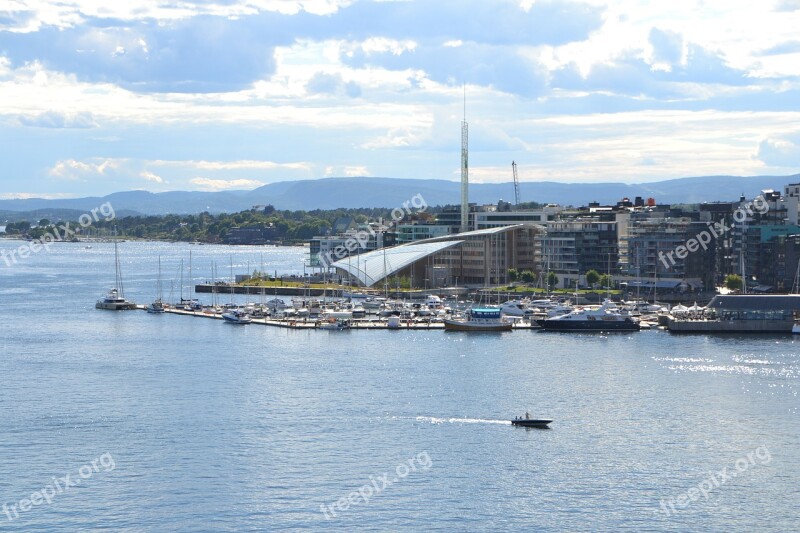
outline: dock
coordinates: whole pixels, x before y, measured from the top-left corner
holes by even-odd
[[[369,319],[350,319],[350,330],[444,330],[444,324],[439,322],[404,320],[399,328],[389,328],[386,320],[373,318]],[[288,319],[252,318],[251,324],[298,330],[317,330],[322,323],[322,319],[306,319],[298,318]],[[222,315],[208,311],[190,311],[168,308],[165,313],[218,320],[223,320]],[[538,330],[540,326],[522,322],[514,324],[513,330]],[[138,307],[144,310],[144,305]]]

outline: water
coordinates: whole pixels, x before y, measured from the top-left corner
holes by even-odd
[[[17,506],[18,518],[0,512],[0,523],[5,531],[67,531],[105,529],[114,531],[413,530],[665,530],[669,531],[794,530],[798,505],[800,346],[791,336],[676,336],[658,331],[610,335],[516,332],[483,335],[421,331],[296,331],[170,315],[97,311],[92,306],[113,281],[113,245],[61,244],[7,267],[0,259],[1,386],[0,391],[0,503]],[[302,248],[240,248],[128,242],[119,245],[127,296],[143,304],[154,299],[159,254],[167,292],[173,278],[177,300],[178,264],[192,250],[196,281],[211,279],[211,260],[218,261],[220,276],[228,277],[231,254],[236,274],[259,268],[263,252],[266,271],[302,273]],[[18,502],[68,474],[81,482],[20,513]],[[555,420],[550,430],[514,428],[506,421],[526,411]],[[18,247],[20,242],[0,241],[0,251]]]

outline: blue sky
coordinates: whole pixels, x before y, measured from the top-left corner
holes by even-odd
[[[9,0],[0,9],[0,198],[81,196],[136,189],[156,191],[250,189],[276,181],[346,176],[458,179],[463,90],[467,96],[472,181],[509,181],[515,159],[521,180],[645,182],[682,176],[792,174],[800,169],[800,0],[542,1],[457,0],[425,1],[357,0],[73,1]]]

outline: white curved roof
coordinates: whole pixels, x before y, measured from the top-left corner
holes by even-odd
[[[335,262],[331,266],[349,273],[367,287],[372,286],[385,278],[426,257],[464,242],[462,239],[442,242],[427,242],[413,243],[372,251]]]

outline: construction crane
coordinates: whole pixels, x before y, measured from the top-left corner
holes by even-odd
[[[515,200],[515,205],[519,207],[520,201],[519,182],[518,180],[517,167],[516,163],[512,161],[513,180],[514,184]]]

